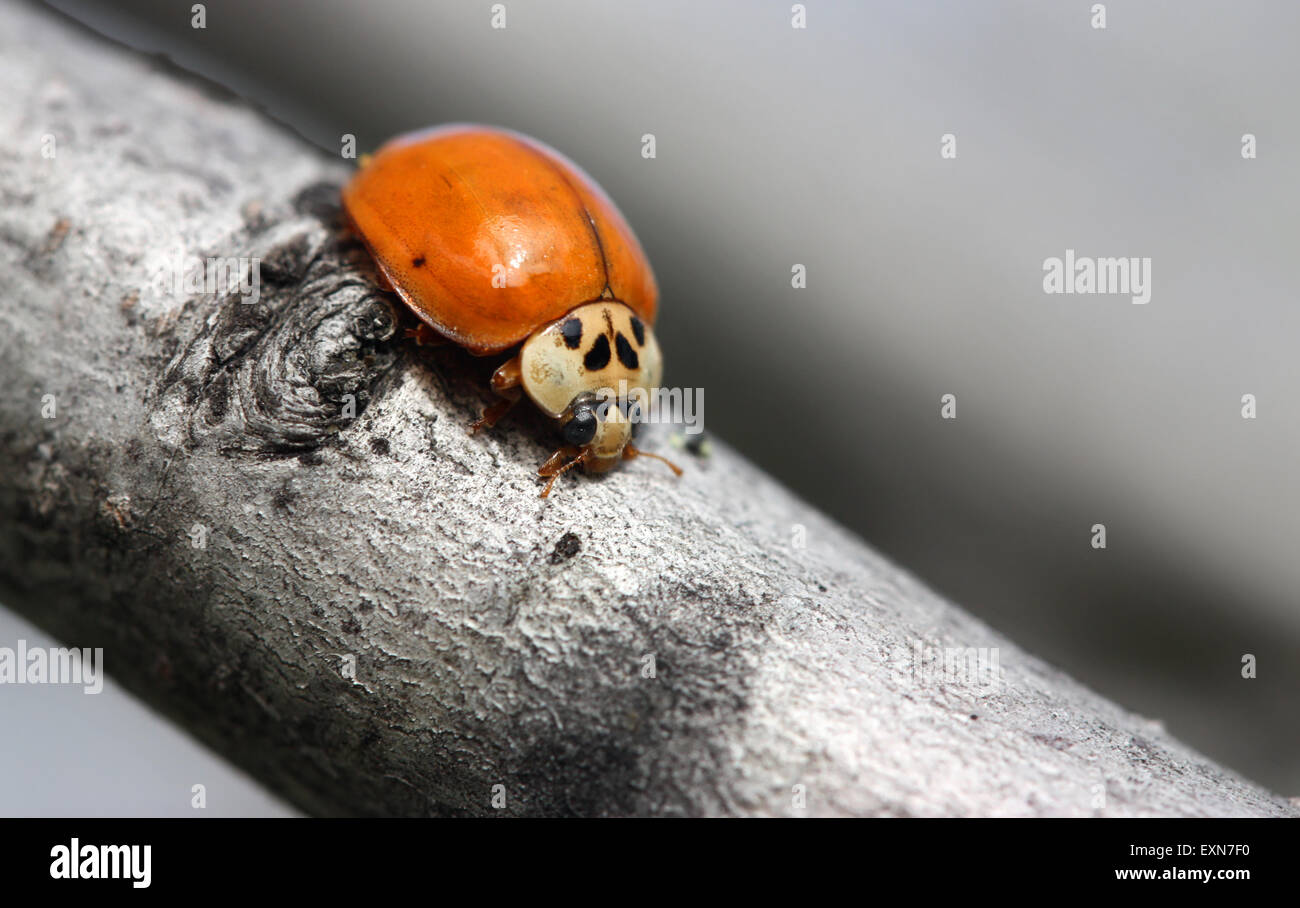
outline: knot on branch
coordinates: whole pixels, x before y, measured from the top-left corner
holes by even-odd
[[[364,411],[377,381],[392,366],[397,354],[383,344],[396,333],[396,314],[384,295],[353,265],[357,248],[328,223],[301,220],[278,228],[261,258],[261,288],[255,299],[234,292],[220,301],[215,311],[200,309],[197,332],[167,368],[153,418],[184,426],[188,443],[234,453],[293,454],[321,446]]]

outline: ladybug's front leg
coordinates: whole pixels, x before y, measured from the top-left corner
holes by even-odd
[[[551,456],[538,470],[539,475],[549,480],[541,494],[543,498],[548,497],[556,480],[568,470],[582,463],[586,456],[585,452],[579,448],[571,445],[567,445],[554,452]]]
[[[555,451],[539,469],[538,474],[544,478],[554,476],[561,472],[564,466],[569,462],[580,456],[581,452],[579,448],[571,445],[566,445]]]
[[[485,408],[482,416],[471,424],[468,431],[473,435],[481,428],[491,428],[517,403],[521,395],[521,373],[519,357],[515,356],[498,368],[491,379],[492,390],[503,398]]]

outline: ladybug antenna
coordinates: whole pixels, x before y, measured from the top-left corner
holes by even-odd
[[[683,471],[671,461],[660,455],[638,449],[629,443],[624,447],[624,459],[631,459],[639,456],[652,458],[660,461],[667,465],[678,477],[683,476]]]

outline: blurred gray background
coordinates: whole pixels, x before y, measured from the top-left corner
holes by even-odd
[[[671,384],[705,388],[705,425],[938,589],[1024,646],[1239,771],[1286,795],[1300,795],[1300,609],[1300,494],[1295,352],[1300,312],[1294,301],[1300,146],[1300,3],[1107,2],[1107,29],[1092,28],[1091,2],[807,2],[807,29],[791,28],[791,2],[504,0],[508,27],[493,30],[491,1],[215,0],[200,31],[186,2],[56,0],[53,5],[118,40],[168,57],[233,89],[333,154],[347,132],[367,151],[398,132],[456,119],[507,125],[550,143],[581,164],[616,199],[648,250],[664,293],[659,331]],[[1123,296],[1048,296],[1042,291],[1043,260],[1072,249],[1085,256],[1151,257],[1154,294],[1144,307]],[[67,812],[61,789],[26,790],[33,771],[0,766],[0,808],[19,802],[23,812]],[[37,721],[11,696],[0,698],[5,728]],[[1259,678],[1240,679],[1242,654],[1258,656]],[[1258,160],[1241,159],[1241,135],[1258,136]],[[792,264],[808,266],[808,289],[790,288]],[[1241,419],[1241,396],[1257,395],[1259,419]],[[1108,549],[1090,547],[1092,524],[1107,524]],[[939,400],[956,394],[958,419],[941,420]],[[955,134],[958,158],[940,158],[940,137]],[[642,134],[656,135],[657,158],[641,158]],[[120,781],[150,792],[157,772]],[[271,809],[251,790],[241,810]],[[80,722],[46,716],[50,730]]]
[[[107,817],[160,816],[223,817],[248,816],[297,816],[296,811],[265,791],[250,778],[147,709],[108,678],[99,694],[86,694],[80,685],[0,686],[0,724],[4,729],[4,746],[0,748],[0,816]],[[0,609],[0,645],[16,649],[18,640],[25,640],[28,648],[59,646],[58,642],[7,610]],[[203,785],[204,807],[195,807],[195,785]],[[105,666],[112,671],[111,656],[105,656]]]

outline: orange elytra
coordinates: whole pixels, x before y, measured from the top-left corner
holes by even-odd
[[[445,338],[480,356],[520,349],[493,374],[492,389],[502,397],[469,430],[493,426],[524,393],[557,424],[566,443],[538,471],[547,478],[545,497],[558,476],[578,465],[590,472],[606,472],[622,460],[645,454],[629,443],[643,400],[653,396],[661,378],[662,358],[652,328],[657,311],[658,287],[644,251],[621,213],[593,180],[560,153],[520,133],[480,125],[456,124],[412,133],[391,140],[365,162],[342,191],[346,214],[374,258],[381,280],[423,321],[415,336],[421,342]]]

